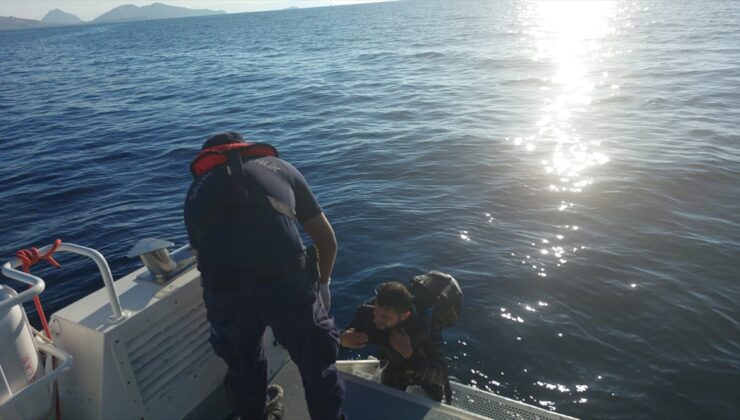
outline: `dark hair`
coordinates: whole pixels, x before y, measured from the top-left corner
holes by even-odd
[[[212,136],[203,144],[202,149],[204,150],[208,148],[226,144],[239,143],[243,143],[244,139],[240,133],[231,131],[220,133]]]
[[[388,282],[383,284],[377,289],[376,302],[381,307],[393,309],[400,314],[405,312],[411,310],[412,296],[408,289],[402,284],[398,282]]]

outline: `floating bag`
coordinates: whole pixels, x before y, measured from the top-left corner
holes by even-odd
[[[418,313],[424,313],[431,312],[431,319],[435,324],[441,328],[449,327],[455,323],[459,317],[462,306],[463,294],[458,282],[451,275],[437,271],[431,271],[425,274],[414,277],[410,282],[409,289],[414,298],[413,303]]]

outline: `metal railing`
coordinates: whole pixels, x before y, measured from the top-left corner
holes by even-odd
[[[67,252],[86,256],[92,259],[97,265],[102,276],[109,299],[112,313],[108,320],[112,323],[116,323],[120,322],[126,318],[126,313],[122,310],[109,265],[103,255],[94,249],[85,247],[70,243],[62,243],[55,252]],[[10,299],[0,302],[0,313],[16,305],[32,299],[43,292],[45,288],[45,281],[39,277],[15,269],[23,264],[19,258],[15,259],[7,262],[2,267],[2,275],[32,286],[30,288],[20,293],[16,296]],[[39,249],[39,253],[44,253],[50,249],[53,245],[49,245]]]
[[[56,366],[52,371],[47,373],[15,393],[11,393],[10,398],[2,403],[6,404],[13,400],[17,400],[34,393],[41,387],[49,384],[54,380],[62,373],[70,369],[73,364],[73,356],[62,349],[52,344],[42,342],[37,344],[40,351],[51,355],[55,358],[62,361],[61,365]]]

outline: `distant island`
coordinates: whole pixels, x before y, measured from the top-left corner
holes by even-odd
[[[147,6],[124,5],[117,7],[91,21],[95,23],[133,21],[177,18],[225,14],[226,12],[220,10],[194,9],[172,6],[160,3],[154,3]]]
[[[78,25],[88,23],[102,23],[125,22],[148,20],[178,18],[227,14],[221,10],[195,9],[167,5],[162,3],[154,3],[147,6],[137,6],[129,4],[117,7],[88,22],[84,21],[76,16],[59,9],[55,9],[47,13],[42,20],[24,19],[13,17],[0,17],[0,30],[9,30],[70,25]]]
[[[9,30],[42,27],[47,25],[42,22],[37,20],[17,18],[15,17],[0,17],[0,30]]]
[[[84,23],[84,21],[78,17],[72,14],[63,11],[59,9],[54,9],[46,14],[42,19],[41,22],[45,24],[56,25],[71,25]]]

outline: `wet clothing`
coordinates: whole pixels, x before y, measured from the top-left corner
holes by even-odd
[[[304,247],[295,221],[303,224],[322,212],[303,176],[290,164],[276,157],[260,157],[243,162],[244,176],[241,182],[230,175],[226,165],[216,166],[195,179],[188,192],[184,214],[191,246],[198,250],[198,267],[201,273],[204,299],[211,328],[210,340],[216,354],[226,362],[228,369],[225,384],[233,398],[236,414],[245,419],[262,419],[266,401],[267,367],[263,345],[263,336],[266,325],[272,327],[275,337],[287,350],[301,373],[309,413],[313,419],[341,419],[341,405],[345,391],[335,366],[339,343],[339,334],[330,316],[317,298],[317,286],[307,264]],[[276,211],[261,200],[268,195],[291,207],[295,217]]]
[[[381,383],[403,390],[409,385],[420,385],[432,399],[439,401],[448,396],[449,390],[449,385],[446,356],[443,347],[441,331],[433,326],[425,319],[412,311],[412,315],[398,327],[410,337],[413,353],[410,358],[406,359],[390,345],[390,330],[380,330],[375,326],[373,312],[375,302],[374,298],[357,308],[354,320],[346,328],[353,328],[358,332],[365,333],[368,337],[368,344],[376,345],[378,350],[378,358],[385,367],[381,379]]]

